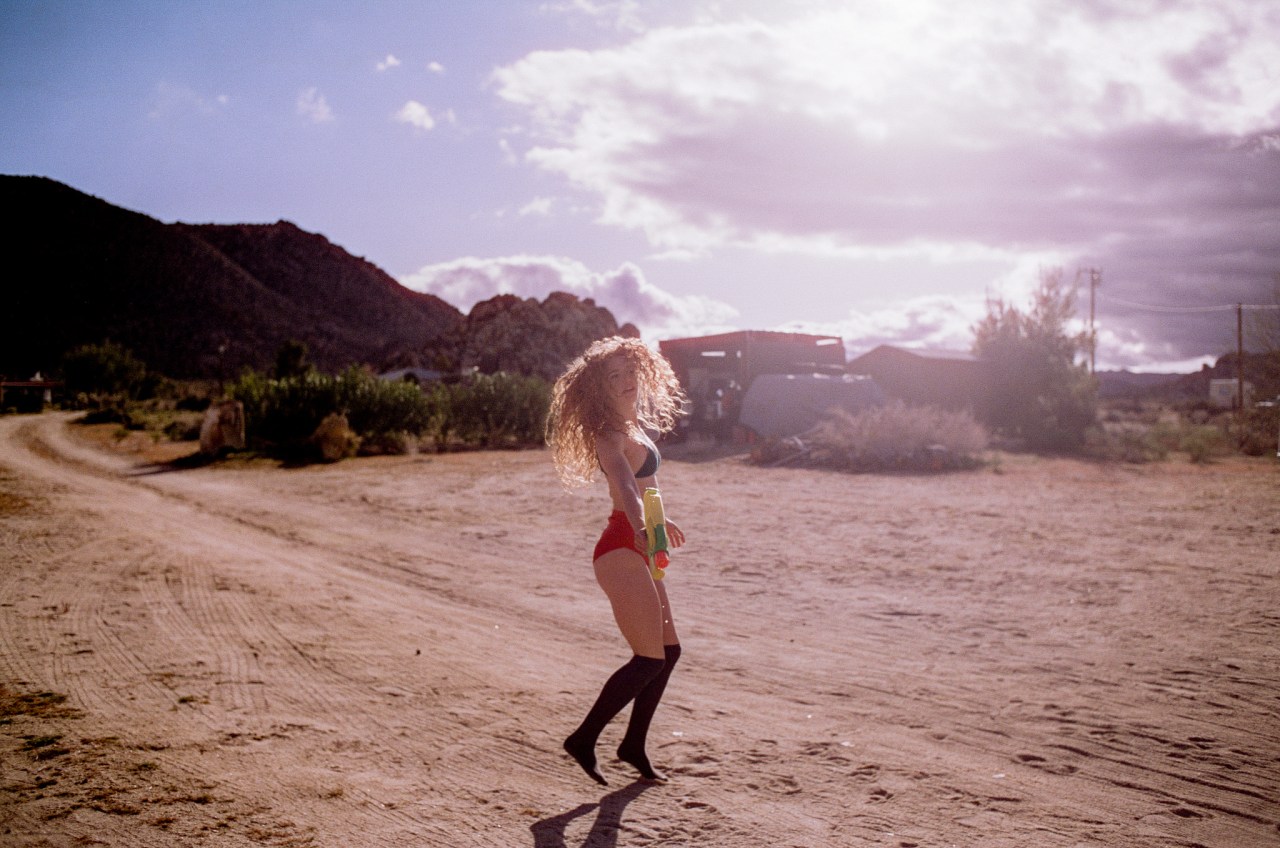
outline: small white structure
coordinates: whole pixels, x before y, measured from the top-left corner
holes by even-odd
[[[1211,379],[1209,389],[1209,400],[1212,405],[1219,408],[1234,408],[1239,406],[1239,381],[1233,377],[1226,379]],[[1246,405],[1252,402],[1254,394],[1254,388],[1251,382],[1244,381],[1244,401]]]

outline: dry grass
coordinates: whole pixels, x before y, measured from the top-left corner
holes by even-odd
[[[978,456],[988,445],[987,433],[969,414],[930,407],[910,407],[897,401],[854,414],[838,409],[812,429],[781,449],[785,452],[788,447],[807,465],[848,471],[906,470],[913,471],[938,471],[973,467],[978,464]],[[772,459],[787,459],[785,453]]]

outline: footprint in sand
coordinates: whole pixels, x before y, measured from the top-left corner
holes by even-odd
[[[871,781],[878,777],[881,770],[880,766],[873,764],[865,764],[854,769],[850,772],[850,776],[858,780]]]
[[[891,791],[882,787],[878,787],[869,792],[868,802],[877,804],[886,802],[892,799],[895,795]]]
[[[1044,757],[1033,754],[1020,754],[1015,757],[1018,762],[1049,773],[1059,775],[1070,775],[1078,772],[1078,767],[1063,763],[1051,763]]]

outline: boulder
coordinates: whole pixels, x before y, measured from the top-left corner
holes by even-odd
[[[239,400],[224,400],[212,403],[206,411],[200,432],[200,453],[212,456],[229,449],[245,449],[245,427],[243,405]]]
[[[345,415],[334,413],[324,418],[311,437],[311,441],[315,445],[324,461],[335,462],[355,454],[359,444],[359,438],[351,429]]]

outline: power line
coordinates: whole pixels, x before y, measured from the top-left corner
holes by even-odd
[[[1099,292],[1099,298],[1126,307],[1147,311],[1165,313],[1204,313],[1237,310],[1237,304],[1231,304],[1200,306],[1171,306],[1144,304],[1130,301]],[[1256,308],[1250,305],[1245,308]]]

